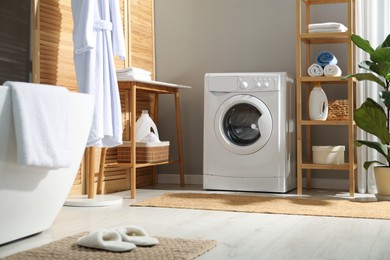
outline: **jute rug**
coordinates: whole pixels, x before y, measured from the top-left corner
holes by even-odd
[[[37,259],[63,260],[67,259],[71,260],[78,259],[93,259],[116,260],[120,259],[133,260],[161,260],[184,259],[194,259],[216,246],[217,242],[213,240],[195,240],[175,238],[158,237],[160,244],[152,247],[138,247],[129,252],[114,252],[87,248],[79,246],[75,243],[78,238],[88,233],[82,233],[77,235],[68,237],[37,248],[26,251],[4,258],[8,260],[24,260]]]
[[[228,211],[259,213],[321,216],[356,218],[390,219],[390,201],[366,201],[339,199],[320,199],[296,197],[262,196],[252,196],[220,194],[190,193],[168,193],[158,197],[155,197],[131,204],[131,206],[176,208],[209,210]]]

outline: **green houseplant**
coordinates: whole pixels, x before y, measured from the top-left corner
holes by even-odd
[[[377,137],[380,142],[360,140],[355,141],[357,146],[365,146],[374,149],[384,156],[386,163],[378,161],[368,161],[363,164],[366,170],[373,164],[378,164],[383,167],[375,167],[374,171],[379,195],[390,196],[390,136],[389,129],[390,117],[390,94],[389,90],[390,84],[390,33],[383,43],[375,49],[371,46],[370,42],[357,35],[352,35],[351,39],[355,45],[370,55],[370,60],[361,62],[358,66],[367,72],[347,75],[343,79],[352,77],[359,81],[366,80],[374,82],[381,86],[383,90],[379,91],[379,96],[385,107],[385,108],[369,97],[355,112],[354,117],[356,125],[363,130]],[[384,180],[381,174],[376,173],[386,171],[385,177],[389,177],[388,181]]]

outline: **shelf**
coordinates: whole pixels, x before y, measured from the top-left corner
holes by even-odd
[[[347,120],[329,120],[325,121],[315,120],[302,120],[301,124],[304,125],[312,125],[327,126],[340,125],[349,125],[349,121]]]
[[[318,44],[326,44],[345,43],[349,43],[351,35],[347,32],[339,32],[337,33],[302,33],[300,37],[301,41],[305,43]]]
[[[119,83],[119,89],[124,100],[122,108],[122,119],[124,123],[124,140],[130,140],[132,151],[130,151],[129,162],[125,163],[119,162],[111,163],[105,162],[107,148],[102,150],[101,159],[101,166],[99,171],[98,188],[102,186],[104,169],[107,167],[114,167],[129,168],[130,178],[131,197],[132,199],[136,198],[136,177],[137,169],[147,167],[152,167],[169,164],[179,164],[180,184],[183,187],[185,183],[184,176],[184,166],[182,144],[182,136],[180,118],[180,108],[179,89],[189,89],[189,86],[179,85],[170,83],[154,81],[126,80],[121,80]],[[174,94],[174,106],[176,126],[177,146],[177,160],[169,160],[153,163],[140,163],[136,161],[136,141],[135,143],[136,132],[135,127],[130,127],[136,125],[136,118],[137,112],[141,107],[137,108],[137,103],[145,102],[137,96],[137,91],[144,92],[149,92],[155,96],[146,104],[154,112],[154,120],[158,121],[158,104],[159,94]],[[155,184],[157,177],[157,171],[154,167],[152,177],[152,184]]]
[[[347,3],[350,1],[346,0],[304,0],[302,1],[306,4],[314,5],[323,4],[330,4],[343,3]]]
[[[297,19],[296,28],[297,36],[296,41],[296,65],[297,106],[297,194],[302,194],[303,170],[306,170],[306,188],[310,190],[311,182],[311,170],[337,170],[348,171],[349,185],[349,192],[351,197],[354,197],[355,187],[355,181],[354,177],[357,169],[356,158],[356,148],[354,144],[356,135],[356,125],[353,119],[356,103],[355,99],[356,91],[356,82],[353,78],[343,79],[346,75],[355,73],[355,62],[354,47],[351,41],[351,35],[355,32],[356,22],[356,0],[296,0],[296,9]],[[342,85],[342,88],[335,98],[340,99],[348,100],[348,110],[349,118],[345,120],[328,120],[324,121],[316,120],[309,120],[307,113],[310,94],[308,93],[315,85]],[[345,144],[346,163],[339,165],[316,164],[311,161],[310,150],[313,140],[313,135],[317,137],[319,133],[330,130],[335,129],[340,126],[346,128],[348,136],[346,139],[342,138],[337,141]],[[335,77],[329,77],[325,76],[317,77],[310,77],[306,71],[312,59],[313,52],[323,44],[337,44],[336,48],[346,48],[342,56],[343,61],[348,63],[343,76]],[[331,7],[336,10],[341,7],[345,9],[345,13],[347,32],[309,33],[306,29],[311,22],[313,5],[328,5],[330,4],[343,4]],[[336,142],[335,140],[324,140],[325,143],[330,142]],[[334,90],[329,86],[329,91],[336,94]],[[337,132],[334,132],[331,137],[336,137]],[[306,104],[306,108],[302,105]]]
[[[318,82],[335,83],[343,83],[347,84],[348,82],[348,80],[343,80],[342,77],[328,77],[324,76],[318,77],[303,76],[302,78],[301,76],[301,82]]]
[[[134,167],[139,168],[148,167],[161,165],[170,164],[180,163],[180,161],[178,160],[172,160],[168,161],[165,161],[153,163],[138,163]],[[134,166],[132,162],[127,163],[121,162],[117,162],[113,163],[107,163],[106,162],[105,167],[123,167],[125,168]]]
[[[307,163],[303,163],[302,165],[302,169],[306,169],[321,170],[349,170],[349,164],[347,163],[338,165],[330,164],[321,164]],[[354,163],[353,168],[356,169],[357,167],[356,163],[355,165]]]

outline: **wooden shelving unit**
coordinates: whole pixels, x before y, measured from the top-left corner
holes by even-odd
[[[184,177],[184,164],[183,157],[182,140],[179,91],[181,89],[188,89],[191,87],[180,85],[155,81],[119,81],[119,87],[120,91],[124,91],[125,99],[124,109],[122,111],[124,116],[125,128],[124,140],[128,140],[131,141],[131,154],[128,163],[121,162],[107,163],[106,158],[107,148],[102,148],[101,161],[98,178],[97,193],[101,195],[103,185],[105,169],[114,167],[119,168],[125,168],[130,170],[130,190],[131,199],[136,199],[136,185],[137,169],[148,167],[152,167],[152,184],[154,185],[157,181],[157,171],[156,166],[170,164],[179,164],[179,173],[180,185],[184,186],[185,182]],[[135,127],[130,127],[136,125],[136,117],[130,115],[136,115],[137,107],[137,92],[146,92],[154,95],[153,111],[154,119],[157,123],[158,119],[158,99],[159,95],[166,94],[174,95],[174,101],[178,152],[176,160],[171,160],[153,163],[140,163],[136,161],[136,144],[135,140],[136,132]]]
[[[310,190],[311,184],[311,170],[328,170],[347,171],[349,175],[349,190],[350,196],[354,196],[355,185],[356,159],[354,144],[356,127],[353,120],[353,114],[356,106],[355,103],[356,83],[353,79],[343,80],[342,77],[311,77],[307,75],[307,70],[313,60],[310,56],[312,45],[325,44],[344,44],[348,47],[344,57],[338,57],[339,59],[348,59],[347,70],[343,70],[343,75],[355,73],[355,47],[350,39],[356,28],[355,15],[356,4],[355,0],[296,0],[297,35],[296,44],[296,60],[297,108],[297,193],[302,195],[303,170],[306,174],[306,188]],[[309,94],[315,83],[330,86],[335,84],[345,86],[347,89],[348,108],[349,116],[348,120],[317,121],[309,119],[308,110],[304,111],[303,106],[308,107],[308,102]],[[323,127],[341,126],[347,128],[348,138],[346,145],[346,152],[348,156],[345,163],[340,165],[316,164],[312,163],[311,148],[313,144],[311,138],[312,126]],[[310,13],[312,5],[327,5],[329,4],[342,4],[347,6],[346,10],[348,32],[332,33],[308,33],[308,27],[311,17]],[[302,57],[303,53],[304,48],[305,57]],[[305,136],[302,135],[305,128]],[[302,145],[305,140],[305,147]],[[304,151],[307,153],[304,157]]]

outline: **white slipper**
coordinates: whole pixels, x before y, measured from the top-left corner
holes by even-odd
[[[76,243],[81,246],[87,247],[91,248],[102,249],[110,251],[120,252],[129,251],[137,247],[132,243],[122,241],[122,237],[117,231],[103,229],[90,233],[86,236],[79,238]]]
[[[135,244],[137,246],[152,246],[160,243],[159,242],[158,239],[150,236],[149,235],[142,227],[136,226],[126,226],[124,227],[119,227],[115,229],[122,237],[122,240],[126,242],[130,242]]]

